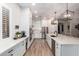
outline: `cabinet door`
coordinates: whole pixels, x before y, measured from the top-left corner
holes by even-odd
[[[25,41],[23,41],[17,45],[16,48],[16,52],[17,54],[16,53],[17,56],[21,56],[25,53],[26,49],[25,45]]]
[[[20,50],[21,56],[26,52],[25,42],[24,40],[21,44]]]
[[[56,42],[55,43],[55,54],[56,56],[60,56],[61,54],[61,45]]]
[[[52,48],[51,41],[51,36],[50,38],[47,34],[46,36],[46,40],[50,48],[52,49],[51,46]]]
[[[76,50],[75,52],[76,48],[74,45],[70,44],[65,44],[67,45],[62,45],[61,51],[62,49],[61,55],[64,56],[75,56],[76,54],[75,55]]]

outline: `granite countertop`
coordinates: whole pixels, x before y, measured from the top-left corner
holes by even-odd
[[[58,34],[58,36],[57,37],[53,37],[49,36],[52,34],[47,34],[47,36],[48,36],[52,39],[61,44],[79,44],[79,38],[74,37],[70,36],[62,35],[63,34]]]
[[[0,40],[0,54],[4,52],[5,51],[6,51],[19,43],[23,41],[27,38],[29,37],[24,37],[16,40],[8,38],[10,39],[8,39]]]

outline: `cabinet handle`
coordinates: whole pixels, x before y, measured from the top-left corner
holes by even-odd
[[[13,49],[8,52],[9,53],[10,53],[14,50]]]

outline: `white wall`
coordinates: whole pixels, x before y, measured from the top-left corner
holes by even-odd
[[[44,19],[42,21],[42,27],[48,27],[48,20]]]
[[[2,12],[1,7],[1,3],[0,5],[0,41],[2,38],[2,17],[1,10]]]
[[[32,16],[30,11],[29,8],[23,8],[25,9],[20,9],[22,10],[21,15],[21,21],[20,22],[21,30],[26,32],[26,35],[29,36],[29,29],[32,23],[31,18]]]
[[[29,28],[32,27],[32,14],[30,9],[28,8],[24,8],[20,10],[22,11],[21,14],[21,22],[20,20],[21,31],[25,31],[27,36],[28,38],[29,36],[29,31],[30,33]],[[27,48],[29,48],[33,40],[32,41],[28,40],[28,44]]]
[[[10,26],[9,24],[10,30],[10,36],[11,37],[7,38],[8,40],[10,38],[11,40],[14,36],[15,30],[15,25],[19,25],[20,16],[21,14],[20,15],[21,11],[18,5],[13,3],[8,3],[6,4],[2,4],[0,5],[1,7],[4,6],[8,7],[10,11],[10,17],[9,22]],[[2,21],[1,21],[0,20],[1,23],[0,22],[0,27],[3,27],[2,26],[2,23],[1,25]],[[1,33],[3,32],[0,32],[1,35],[3,35]],[[2,17],[1,14],[0,17]],[[0,31],[1,29],[3,28],[0,28]],[[3,36],[0,37],[1,38]],[[0,19],[1,20],[3,19]]]
[[[51,21],[55,19],[52,17],[51,18],[47,20],[48,32],[50,34],[52,34],[56,31],[58,31],[58,22],[57,20],[55,21],[57,24],[55,25],[51,24]]]

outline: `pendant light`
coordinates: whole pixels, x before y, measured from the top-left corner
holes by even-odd
[[[67,20],[73,20],[71,19],[72,15],[71,17],[72,13],[74,13],[74,11],[69,10],[68,7],[68,2],[66,6],[67,6],[67,7],[66,11],[64,15],[64,19]]]
[[[70,17],[71,15],[70,16],[68,8],[68,4],[67,2],[67,7],[66,14],[63,16],[66,18]]]
[[[52,25],[56,25],[57,23],[56,16],[56,12],[54,12],[55,16],[54,20],[51,21],[51,23]]]

